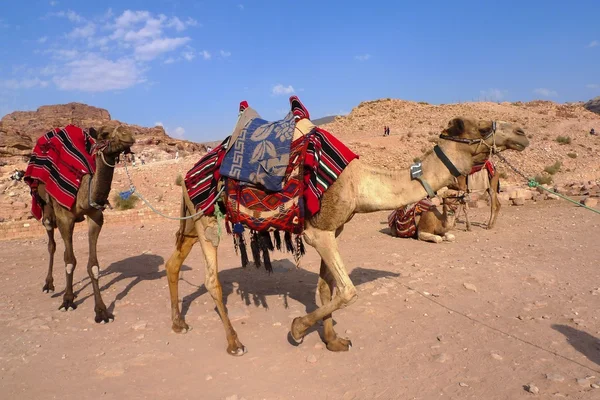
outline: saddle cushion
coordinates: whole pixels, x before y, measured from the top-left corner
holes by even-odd
[[[304,228],[303,185],[303,156],[307,142],[303,137],[292,143],[290,162],[285,171],[285,177],[282,190],[275,192],[266,191],[259,187],[246,185],[242,182],[232,179],[226,179],[226,202],[227,220],[233,224],[240,223],[253,231],[262,232],[279,230],[294,233],[301,233]]]
[[[495,167],[489,158],[488,160],[481,164],[474,165],[470,173],[467,177],[467,182],[468,192],[473,192],[484,191],[490,188],[490,180],[495,173]]]
[[[258,117],[250,119],[243,127],[239,135],[230,145],[230,149],[223,160],[220,170],[222,175],[236,180],[262,186],[268,191],[279,191],[283,189],[286,169],[289,163],[290,149],[295,128],[294,114],[290,112],[283,120],[272,122],[267,121]],[[252,108],[246,108],[242,113],[241,117],[248,112]]]
[[[34,217],[39,220],[42,218],[42,209],[37,194],[37,187],[40,182],[45,184],[46,192],[61,205],[70,210],[75,203],[77,193],[84,175],[95,173],[96,169],[95,158],[92,154],[92,149],[96,141],[86,132],[74,125],[69,125],[63,128],[56,128],[38,139],[29,160],[24,179],[31,189],[32,199],[32,206],[31,211]]]
[[[393,211],[388,217],[388,225],[390,228],[393,236],[404,238],[415,238],[417,234],[418,219],[423,212],[427,212],[434,207],[433,203],[428,199],[423,199],[421,201],[404,206]]]

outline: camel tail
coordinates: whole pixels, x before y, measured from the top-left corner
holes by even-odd
[[[181,248],[185,236],[187,220],[183,219],[180,222],[180,226],[176,234],[176,246],[177,250],[181,250]],[[188,216],[188,210],[186,206],[185,199],[183,196],[181,200],[180,218],[184,218],[184,217]]]

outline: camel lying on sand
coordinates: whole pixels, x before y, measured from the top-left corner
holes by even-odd
[[[336,238],[341,234],[344,226],[355,214],[397,209],[426,197],[428,193],[419,180],[412,180],[408,170],[396,172],[367,165],[362,159],[354,159],[344,170],[332,186],[322,195],[320,212],[305,221],[304,240],[316,249],[321,258],[318,288],[322,306],[308,314],[294,319],[291,325],[291,337],[300,343],[310,327],[323,319],[324,340],[328,349],[332,351],[347,351],[351,346],[351,340],[341,337],[335,332],[332,319],[333,312],[354,302],[357,298],[357,291],[350,279],[339,252]],[[229,319],[223,302],[221,285],[218,276],[218,263],[217,250],[219,242],[217,219],[214,215],[194,218],[192,229],[178,231],[176,248],[166,265],[171,300],[172,328],[175,332],[186,332],[189,328],[180,312],[178,294],[179,270],[195,243],[201,243],[206,265],[205,286],[214,300],[225,330],[227,341],[227,352],[232,355],[243,355],[246,351]],[[460,174],[466,174],[471,170],[474,160],[489,156],[493,142],[499,151],[507,149],[523,150],[529,143],[523,130],[508,123],[495,123],[490,121],[454,118],[442,133],[439,148]],[[422,179],[435,191],[452,183],[455,179],[447,164],[440,159],[437,152],[433,152],[422,161]],[[181,215],[193,215],[196,211],[184,188]]]

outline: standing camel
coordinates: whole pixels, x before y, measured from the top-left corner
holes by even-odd
[[[316,249],[321,258],[318,288],[322,306],[307,315],[295,318],[291,326],[291,337],[298,342],[302,341],[308,329],[318,321],[323,320],[325,344],[330,351],[347,351],[351,346],[351,340],[337,336],[333,326],[332,313],[340,308],[348,306],[356,300],[357,292],[349,277],[339,252],[336,239],[342,231],[345,224],[357,213],[367,213],[385,210],[393,210],[426,197],[428,193],[419,180],[412,180],[408,170],[396,172],[369,166],[360,159],[354,159],[344,170],[332,186],[322,195],[320,212],[305,220],[304,240]],[[218,225],[216,216],[202,216],[182,224],[177,234],[176,248],[166,265],[170,292],[173,332],[186,332],[189,328],[179,311],[178,284],[180,267],[197,241],[201,244],[206,264],[205,286],[214,300],[226,332],[228,354],[242,356],[246,351],[229,319],[223,302],[221,285],[218,278],[217,248],[219,243]],[[442,134],[439,147],[460,174],[466,174],[471,170],[474,158],[488,155],[493,142],[499,151],[507,149],[523,150],[529,143],[523,130],[508,123],[498,123],[461,118],[452,119]],[[434,152],[423,160],[422,168],[423,172],[422,179],[435,191],[451,183],[454,179],[447,164]],[[195,214],[195,209],[185,189],[181,209],[182,216]]]
[[[93,287],[95,302],[95,319],[96,323],[113,321],[114,316],[108,311],[102,299],[98,282],[100,270],[97,255],[97,242],[103,223],[103,211],[108,202],[108,198],[112,183],[115,165],[120,153],[129,151],[135,140],[133,134],[121,126],[114,127],[104,126],[97,130],[90,128],[90,136],[97,140],[95,157],[96,165],[96,172],[93,176],[89,174],[83,176],[77,192],[75,203],[70,210],[64,207],[48,194],[44,184],[40,183],[37,189],[37,194],[43,203],[43,213],[42,222],[46,229],[48,237],[49,267],[43,292],[54,292],[53,275],[53,266],[56,243],[54,239],[54,231],[57,227],[65,244],[64,258],[66,275],[66,288],[60,310],[73,310],[78,307],[74,302],[75,296],[73,292],[73,274],[77,263],[73,248],[73,232],[75,223],[82,222],[87,215],[89,244],[89,255],[87,269]]]

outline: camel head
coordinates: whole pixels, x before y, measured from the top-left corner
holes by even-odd
[[[530,144],[523,129],[510,123],[501,121],[478,120],[467,118],[458,117],[453,119],[449,122],[448,127],[442,133],[440,138],[454,141],[471,145],[472,154],[475,159],[486,159],[490,154],[495,144],[496,152],[507,150],[522,151]]]
[[[130,153],[131,146],[135,143],[134,135],[129,128],[123,125],[104,125],[97,129],[90,127],[89,132],[92,137],[97,140],[105,155],[111,155],[115,156],[121,153],[121,152]]]

